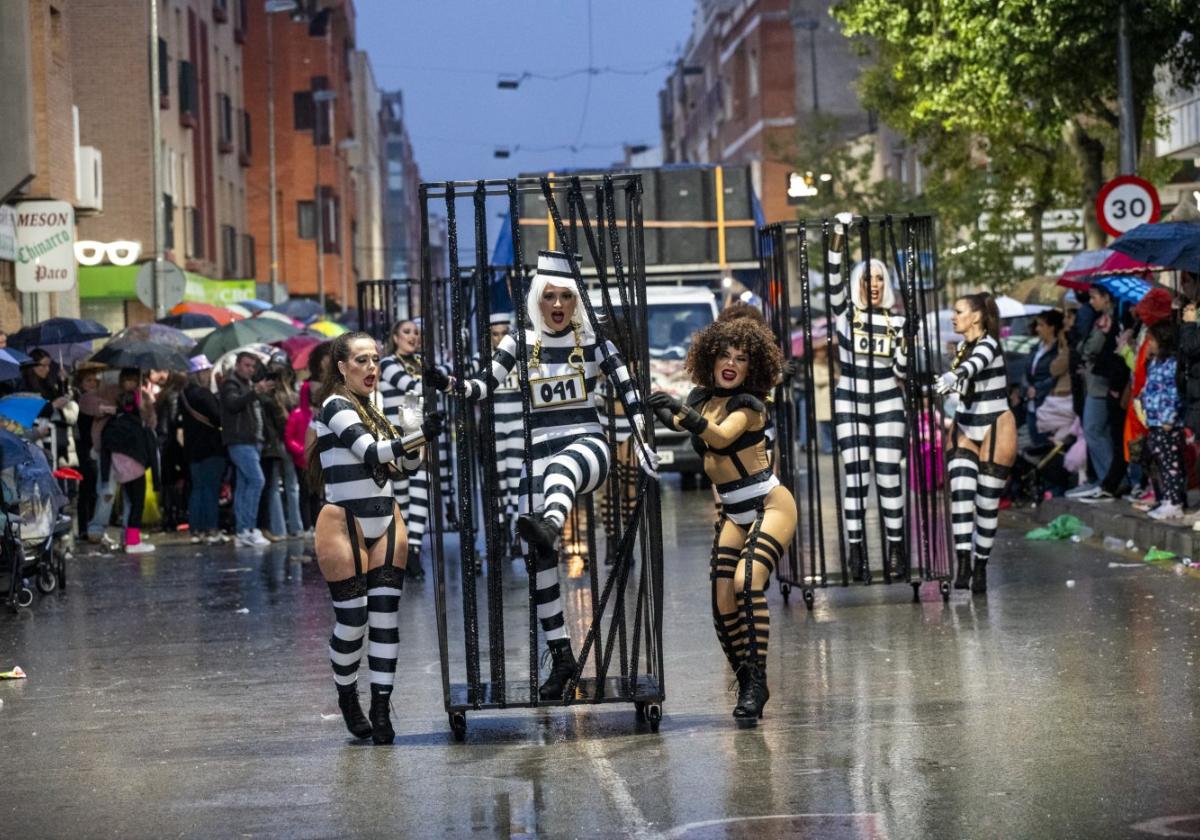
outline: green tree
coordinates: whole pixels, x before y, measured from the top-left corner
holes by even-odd
[[[1094,217],[1094,200],[1110,167],[1117,123],[1116,30],[1121,0],[843,0],[832,11],[849,36],[858,36],[875,61],[864,77],[862,93],[867,106],[877,109],[885,121],[929,149],[930,163],[938,165],[941,142],[961,143],[964,136],[982,141],[998,183],[1018,188],[1031,197],[1032,213],[1059,189],[1070,189],[1083,206],[1089,246],[1104,242]],[[1128,0],[1130,41],[1133,45],[1134,116],[1141,146],[1145,126],[1153,126],[1155,68],[1166,65],[1179,85],[1191,86],[1200,78],[1200,40],[1188,34],[1200,31],[1200,4],[1190,0]],[[1074,175],[1063,171],[1064,147],[1075,153]]]

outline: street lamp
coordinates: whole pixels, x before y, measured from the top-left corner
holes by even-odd
[[[314,204],[316,220],[317,284],[318,300],[324,312],[326,303],[324,268],[324,221],[325,211],[320,181],[320,120],[314,118],[313,134],[315,169],[314,196]],[[332,103],[337,97],[336,91],[328,90],[318,90],[311,93],[314,104]],[[329,106],[329,135],[331,140],[336,137],[334,125],[335,110]]]
[[[279,13],[295,13],[298,8],[296,0],[267,0],[264,4],[264,12],[267,16],[266,36],[267,40],[267,98],[269,177],[269,264],[270,302],[274,304],[278,303],[278,280],[277,276],[278,258],[277,187],[275,129],[275,107],[273,41],[273,15]]]
[[[530,73],[526,72],[519,75],[507,74],[501,76],[497,82],[497,88],[503,90],[515,90],[519,88],[521,82],[530,77]]]
[[[820,27],[820,22],[813,18],[795,18],[792,22],[796,28],[806,30],[810,33],[810,53],[812,88],[813,111],[818,113],[819,109],[817,66],[815,43],[816,32]]]

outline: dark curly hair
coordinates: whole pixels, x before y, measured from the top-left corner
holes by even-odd
[[[749,367],[743,387],[754,395],[765,398],[773,390],[781,375],[783,358],[771,332],[761,323],[749,318],[713,322],[694,336],[685,364],[686,369],[696,384],[709,388],[717,387],[713,377],[713,369],[720,354],[726,347],[737,347],[749,355]]]

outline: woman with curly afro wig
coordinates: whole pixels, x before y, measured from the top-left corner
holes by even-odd
[[[750,318],[714,322],[694,337],[685,365],[696,385],[685,401],[658,391],[649,398],[659,423],[689,433],[721,501],[710,565],[711,604],[717,637],[740,685],[734,717],[751,722],[757,721],[769,696],[765,670],[769,633],[769,612],[765,592],[771,573],[794,536],[797,518],[794,497],[774,476],[766,433],[770,415],[767,400],[780,376],[783,357],[769,329]]]

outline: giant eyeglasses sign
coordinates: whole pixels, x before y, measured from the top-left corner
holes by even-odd
[[[22,292],[58,292],[70,290],[76,286],[76,265],[74,249],[75,233],[74,209],[70,203],[61,201],[28,201],[17,204],[16,245],[16,289]]]
[[[106,258],[111,264],[123,266],[131,265],[137,262],[141,254],[141,242],[121,240],[106,243],[89,240],[80,240],[74,244],[75,257],[80,264],[92,266],[101,264]]]

